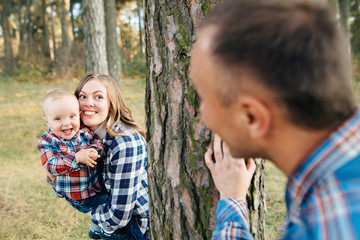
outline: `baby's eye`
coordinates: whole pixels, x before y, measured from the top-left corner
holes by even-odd
[[[72,119],[76,118],[76,115],[74,114],[69,117]]]
[[[58,121],[61,119],[58,117],[53,120]]]

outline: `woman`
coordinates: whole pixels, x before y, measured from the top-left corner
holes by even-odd
[[[149,216],[147,174],[147,152],[146,143],[144,139],[144,131],[139,125],[134,122],[130,110],[126,105],[124,101],[119,88],[111,78],[105,75],[92,74],[88,74],[78,83],[75,94],[79,101],[80,109],[80,114],[83,124],[90,128],[99,138],[103,139],[104,145],[104,150],[107,152],[103,167],[103,176],[105,188],[109,192],[110,196],[109,201],[92,210],[91,214],[93,221],[92,229],[89,233],[90,237],[96,239],[100,238],[105,239],[148,239],[149,233]],[[98,168],[102,165],[98,163]],[[97,225],[101,228],[96,229]]]

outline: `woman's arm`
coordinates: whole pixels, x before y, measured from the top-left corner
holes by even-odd
[[[126,226],[130,220],[139,195],[138,191],[141,184],[142,174],[146,173],[145,169],[147,156],[145,140],[137,134],[127,136],[122,136],[115,138],[110,146],[108,156],[110,160],[105,166],[104,172],[108,171],[109,178],[105,183],[111,195],[108,203],[99,206],[92,211],[92,218],[98,221],[98,224],[105,229],[110,227],[114,230]]]

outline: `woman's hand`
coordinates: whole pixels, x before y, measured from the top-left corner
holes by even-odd
[[[230,150],[226,143],[216,134],[214,135],[213,143],[205,154],[205,161],[212,175],[215,184],[220,194],[221,199],[233,197],[234,198],[240,198],[246,202],[246,196],[251,180],[256,169],[256,165],[252,158],[248,159],[247,164],[243,158],[233,158],[231,155]]]

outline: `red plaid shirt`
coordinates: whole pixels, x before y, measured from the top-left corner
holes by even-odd
[[[56,191],[65,195],[74,200],[79,200],[88,198],[94,195],[101,190],[101,170],[98,170],[98,167],[94,168],[90,168],[83,164],[78,164],[75,159],[75,153],[81,150],[91,147],[95,148],[101,156],[102,149],[102,145],[101,141],[96,139],[89,129],[85,127],[81,127],[74,137],[70,140],[59,138],[50,130],[42,135],[37,144],[37,146],[40,152],[41,160],[42,164],[48,172],[57,177],[56,180]]]

